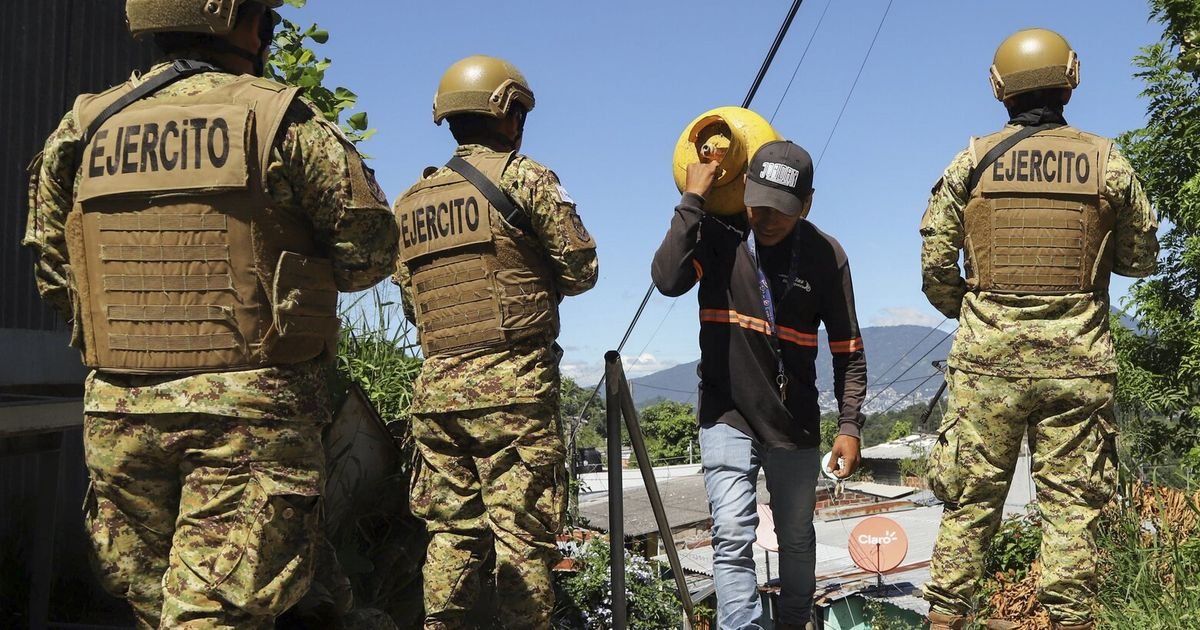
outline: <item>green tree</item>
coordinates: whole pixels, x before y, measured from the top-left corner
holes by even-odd
[[[892,441],[911,435],[913,423],[909,420],[897,420],[892,426],[886,439],[886,441]]]
[[[342,113],[356,105],[358,97],[355,93],[344,87],[327,88],[324,84],[325,73],[332,63],[328,57],[320,57],[307,43],[322,45],[328,42],[330,36],[328,31],[314,24],[304,28],[287,19],[283,19],[276,32],[267,69],[267,77],[302,89],[302,95],[312,102],[330,122],[339,124],[348,138],[356,144],[371,137],[377,130],[369,128],[367,112],[359,112],[341,120]],[[285,0],[286,4],[295,8],[302,8],[308,0]]]
[[[1118,402],[1125,410],[1126,434],[1134,435],[1135,458],[1166,458],[1183,455],[1200,443],[1200,324],[1196,311],[1200,295],[1200,47],[1200,5],[1193,0],[1151,0],[1151,15],[1165,26],[1161,40],[1144,48],[1134,60],[1149,103],[1145,127],[1124,134],[1118,140],[1140,176],[1152,204],[1170,226],[1161,240],[1162,250],[1157,274],[1136,283],[1129,308],[1137,313],[1142,328],[1138,333],[1114,326],[1119,368]],[[1156,441],[1158,436],[1169,436],[1168,442]]]
[[[694,460],[699,460],[698,433],[694,411],[692,405],[673,401],[663,401],[647,407],[640,412],[640,426],[645,437],[649,456],[654,463],[687,463],[690,449]]]
[[[592,399],[592,388],[582,388],[570,377],[562,376],[560,386],[560,412],[568,443],[573,441],[576,448],[597,448],[604,451],[607,426],[606,406],[603,392],[600,392]],[[590,397],[591,401],[585,413],[580,415]]]

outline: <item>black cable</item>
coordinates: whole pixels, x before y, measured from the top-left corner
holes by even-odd
[[[828,0],[809,39],[781,97],[776,107],[769,120],[772,124],[786,97],[811,46],[829,8],[833,0]]]
[[[906,374],[914,367],[920,364],[922,360],[930,354],[934,350],[953,337],[954,333],[959,329],[957,327],[952,331],[942,340],[935,344],[912,364],[898,375],[892,382],[880,389],[862,405],[863,410],[876,398],[884,391],[888,389],[898,381],[898,379]]]
[[[933,328],[920,340],[911,348],[900,356],[896,361],[878,375],[873,382],[869,382],[867,386],[877,385],[882,380],[884,376],[897,366],[900,362],[919,347],[923,343],[949,319],[944,317],[943,320]]]
[[[792,5],[773,42],[770,49],[759,70],[742,104],[743,109],[749,107],[779,48],[795,16],[804,0],[794,0]]]
[[[816,165],[819,166],[850,100],[852,96],[882,28],[892,5],[893,0],[889,0],[888,4],[882,17],[866,54],[857,73],[851,88],[845,100],[837,118],[823,148],[818,158]]]
[[[930,380],[937,376],[942,375],[941,371],[936,371],[903,396],[895,401],[887,408],[878,415],[882,415],[887,413],[901,402],[906,399],[926,384]]]

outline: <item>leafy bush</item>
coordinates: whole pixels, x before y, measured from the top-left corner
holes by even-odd
[[[577,573],[558,573],[558,602],[554,625],[557,630],[606,630],[612,627],[612,594],[609,564],[609,544],[607,540],[597,537],[577,547],[574,555]],[[660,566],[625,550],[627,611],[628,627],[632,630],[660,630],[680,627],[682,618],[682,605],[676,592],[674,580],[662,578]]]
[[[992,540],[985,554],[985,575],[993,575],[1003,573],[1016,580],[1022,579],[1028,572],[1033,562],[1037,558],[1042,540],[1041,517],[1036,508],[1032,505],[1022,514],[1008,517],[1002,523],[997,534]]]

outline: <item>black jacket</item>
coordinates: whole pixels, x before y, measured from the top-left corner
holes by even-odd
[[[839,243],[804,219],[798,222],[791,236],[772,248],[759,247],[759,254],[774,296],[779,341],[772,341],[753,259],[745,242],[750,229],[744,216],[720,218],[702,212],[703,198],[686,192],[678,205],[669,230],[653,259],[652,274],[657,289],[666,296],[681,296],[699,282],[701,376],[698,418],[702,427],[721,422],[736,427],[769,448],[802,448],[818,446],[820,414],[815,365],[818,328],[824,323],[833,355],[835,394],[840,407],[839,433],[858,437],[863,420],[860,410],[866,390],[866,361],[855,312],[852,283],[847,258]],[[788,379],[786,400],[780,400],[777,383],[779,347]],[[785,292],[795,246],[798,268],[791,289]]]

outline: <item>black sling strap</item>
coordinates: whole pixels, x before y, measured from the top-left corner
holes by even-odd
[[[999,157],[1021,141],[1041,131],[1066,126],[1056,122],[1033,126],[1026,126],[1006,138],[986,153],[980,161],[972,170],[969,177],[967,191],[970,192],[974,190],[986,169],[990,167]]]
[[[498,210],[507,222],[529,236],[533,235],[532,225],[528,216],[518,208],[508,196],[503,192],[479,170],[461,157],[455,156],[448,161],[446,166],[463,177],[480,191],[488,200],[490,204]]]
[[[105,108],[95,120],[91,123],[82,139],[82,143],[85,147],[94,135],[107,120],[133,103],[154,93],[183,78],[204,72],[218,71],[217,67],[205,62],[181,59],[173,62],[169,68],[149,78]]]

